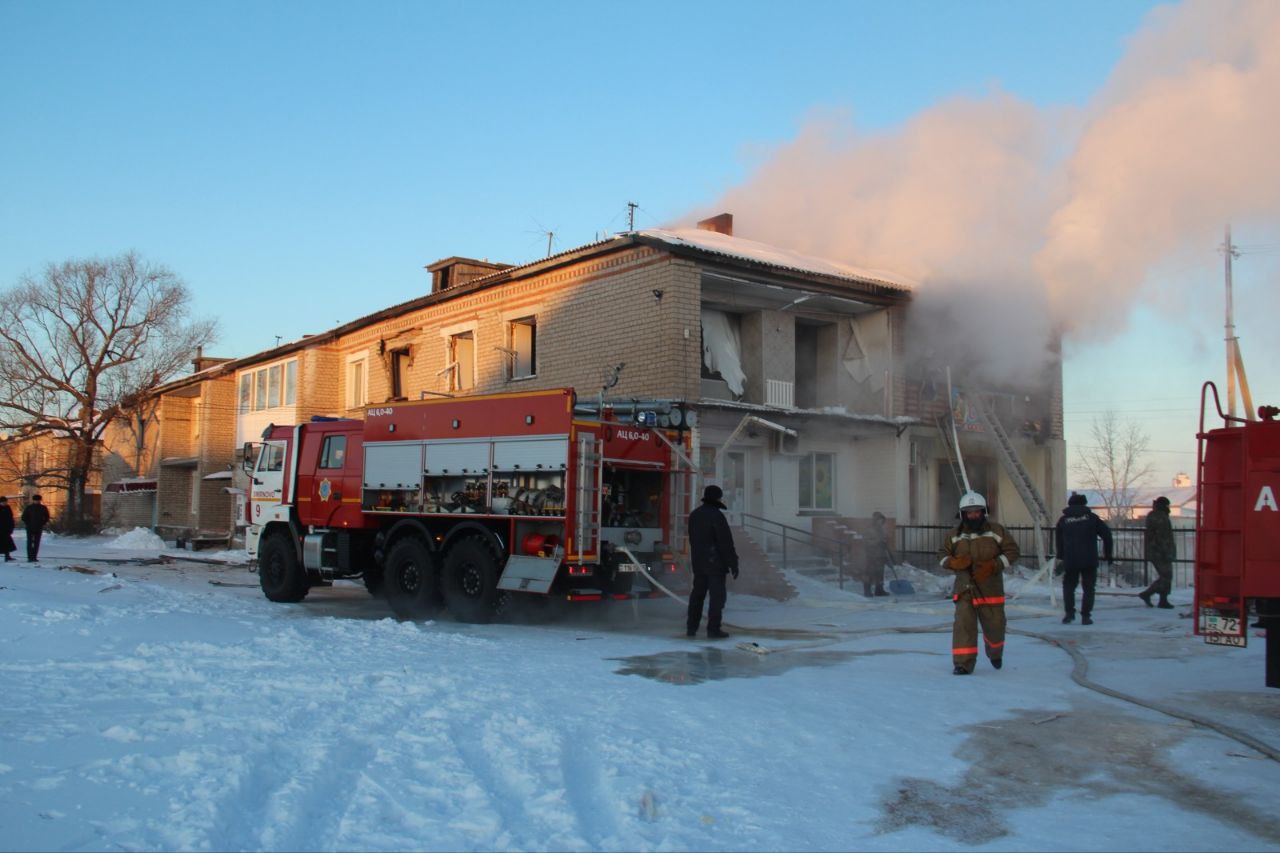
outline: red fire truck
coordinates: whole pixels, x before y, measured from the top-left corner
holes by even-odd
[[[1198,458],[1195,578],[1196,631],[1209,643],[1242,647],[1247,644],[1250,604],[1266,634],[1266,685],[1280,688],[1280,421],[1276,420],[1280,410],[1273,406],[1260,406],[1258,421],[1224,415],[1215,385],[1207,381],[1202,389]],[[1223,427],[1205,430],[1206,407],[1210,392]]]
[[[247,549],[257,559],[262,591],[272,601],[292,602],[304,599],[310,588],[340,578],[362,578],[371,593],[384,592],[395,613],[408,619],[428,615],[441,606],[463,621],[488,621],[516,594],[559,595],[574,600],[616,599],[653,593],[647,577],[676,571],[675,553],[681,551],[693,480],[686,433],[653,427],[654,412],[638,412],[634,422],[615,421],[610,410],[584,414],[570,388],[549,391],[392,403],[367,408],[364,419],[318,419],[295,426],[268,426],[252,458]]]

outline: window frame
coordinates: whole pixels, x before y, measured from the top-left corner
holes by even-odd
[[[450,373],[449,390],[462,392],[474,390],[476,386],[476,333],[474,329],[465,329],[449,335],[446,342],[448,364],[453,368]],[[457,342],[461,340],[467,340],[470,344],[470,374],[467,378],[468,384],[463,385],[463,365],[458,358]]]
[[[510,355],[508,362],[507,378],[512,381],[529,379],[537,377],[537,315],[526,315],[507,320],[507,336]],[[522,351],[517,340],[517,326],[529,329],[528,351],[526,356]],[[528,363],[528,371],[523,373],[518,372],[522,360]]]
[[[251,413],[296,406],[298,357],[277,361],[246,369],[238,374],[236,405],[237,413],[242,415]]]
[[[834,511],[836,507],[836,471],[838,454],[827,451],[810,451],[799,456],[797,470],[797,504],[800,511],[813,512],[827,512]],[[818,457],[824,457],[827,464],[827,505],[818,505],[819,488],[818,477]],[[808,487],[806,491],[806,465],[808,469]]]
[[[325,436],[322,446],[318,468],[325,470],[339,470],[345,468],[346,462],[346,452],[347,436],[343,434]],[[339,457],[335,462],[333,457],[336,453]]]
[[[347,355],[344,377],[344,394],[347,409],[354,409],[363,407],[369,403],[369,357],[368,350]],[[358,365],[361,376],[358,389],[353,376],[353,371]]]

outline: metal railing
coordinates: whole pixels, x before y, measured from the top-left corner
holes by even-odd
[[[1112,526],[1114,571],[1110,571],[1105,563],[1100,563],[1099,580],[1105,579],[1112,584],[1121,580],[1128,586],[1147,585],[1155,578],[1154,568],[1144,559],[1144,528],[1132,526]],[[938,552],[947,533],[953,529],[953,525],[908,525],[898,524],[897,529],[898,558],[923,568],[934,569],[938,564]],[[1195,529],[1174,527],[1173,532],[1177,557],[1173,562],[1173,587],[1192,587],[1194,579]],[[1025,556],[1033,556],[1035,552],[1035,528],[1031,526],[1005,526],[1006,531],[1014,537]],[[1053,545],[1053,535],[1048,540]],[[1057,555],[1046,555],[1051,559]]]
[[[789,569],[789,560],[797,558],[823,558],[829,560],[837,567],[839,588],[843,589],[846,573],[846,543],[839,539],[820,535],[800,528],[788,526],[766,518],[745,513],[737,513],[741,526],[749,532],[758,531],[757,542],[767,555],[779,554],[782,568]]]

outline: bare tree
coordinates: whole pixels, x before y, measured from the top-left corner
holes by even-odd
[[[67,506],[63,521],[70,529],[83,529],[86,521],[85,488],[95,462],[95,448],[108,424],[136,409],[152,388],[180,373],[196,350],[212,341],[217,331],[213,321],[193,321],[188,318],[190,294],[183,282],[167,267],[145,262],[132,252],[109,259],[72,260],[47,267],[39,281],[27,276],[0,298],[0,425],[33,437],[42,433],[66,440],[67,454],[59,472],[41,472],[66,486]]]
[[[1146,458],[1149,445],[1149,436],[1135,421],[1122,422],[1113,410],[1108,410],[1094,419],[1091,429],[1092,445],[1081,445],[1076,471],[1082,476],[1085,487],[1098,492],[1112,519],[1129,520],[1132,516],[1135,493],[1143,486],[1154,470]]]

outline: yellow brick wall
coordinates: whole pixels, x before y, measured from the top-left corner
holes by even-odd
[[[616,255],[589,260],[527,279],[468,295],[365,328],[334,343],[335,359],[339,382],[337,411],[323,411],[319,405],[307,405],[308,413],[364,417],[362,408],[346,409],[349,355],[367,351],[368,403],[375,404],[390,399],[390,351],[407,344],[412,348],[403,389],[408,400],[420,399],[425,392],[447,392],[447,377],[439,375],[448,362],[448,332],[465,326],[473,330],[476,350],[476,385],[469,393],[489,393],[573,386],[582,397],[594,397],[611,367],[625,362],[618,384],[607,393],[612,397],[697,396],[699,384],[699,273],[696,265],[647,248],[636,248]],[[536,377],[509,380],[506,356],[496,347],[509,347],[509,323],[516,318],[536,316]]]

